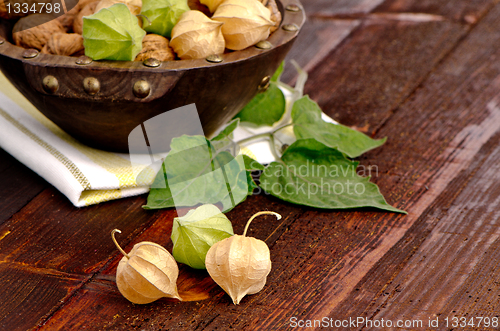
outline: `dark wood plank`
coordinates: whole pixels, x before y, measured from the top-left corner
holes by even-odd
[[[316,0],[314,1],[306,0],[301,1],[308,15],[316,15],[320,13],[324,16],[348,15],[368,13],[384,2],[384,0]]]
[[[42,270],[12,263],[0,262],[0,282],[2,286],[0,293],[0,330],[27,330],[31,329],[38,324],[40,320],[49,315],[75,292],[84,278],[80,276],[65,274],[55,271]]]
[[[360,27],[345,40],[341,46],[328,55],[328,59],[309,72],[310,78],[306,86],[306,93],[322,107],[323,111],[344,125],[355,126],[367,132],[373,132],[390,117],[392,111],[411,94],[441,60],[452,50],[454,46],[467,31],[465,26],[445,21],[418,22],[377,19],[364,21]]]
[[[0,181],[2,184],[2,190],[0,190],[0,224],[10,217],[24,206],[45,188],[49,186],[46,182],[32,171],[16,160],[10,155],[0,148]]]
[[[356,285],[355,289],[332,316],[343,318],[350,316],[358,316],[374,319],[390,319],[394,320],[398,318],[427,320],[439,316],[444,324],[444,318],[471,316],[498,316],[489,303],[497,302],[500,289],[497,282],[497,262],[494,258],[498,253],[500,232],[498,219],[493,207],[498,199],[498,168],[500,153],[500,134],[496,133],[483,147],[478,153],[470,166],[453,179],[433,204],[414,224],[397,244],[381,259],[377,263],[366,277]]]
[[[500,223],[495,206],[498,202],[500,178],[499,172],[500,162],[500,134],[496,134],[478,154],[472,165],[458,177],[449,184],[447,189],[435,202],[432,211],[420,219],[405,236],[406,250],[401,251],[406,258],[400,272],[393,273],[391,281],[363,313],[370,318],[395,320],[399,318],[409,319],[413,318],[426,321],[430,318],[440,317],[442,327],[447,316],[451,323],[452,317],[498,317],[498,312],[494,308],[500,292],[498,277],[498,248],[500,244]],[[391,257],[400,258],[400,254],[391,251],[383,261],[390,265],[397,265]],[[459,196],[451,203],[449,197],[454,193]],[[348,313],[353,313],[351,305]],[[408,248],[414,251],[409,253]],[[362,290],[366,288],[363,283]]]
[[[499,56],[500,36],[498,18],[500,7],[496,6],[456,50],[428,80],[409,102],[402,107],[386,126],[402,124],[401,136],[409,139],[422,160],[415,158],[409,161],[413,168],[424,162],[429,162],[428,170],[420,175],[420,187],[414,187],[415,194],[424,187],[425,195],[440,192],[432,208],[425,212],[399,243],[377,264],[367,277],[358,284],[356,293],[352,293],[338,309],[336,313],[377,315],[376,310],[383,311],[380,316],[388,315],[387,305],[392,307],[390,314],[394,316],[397,303],[406,306],[401,310],[412,308],[412,314],[417,314],[425,304],[427,310],[443,317],[457,315],[479,316],[479,311],[486,316],[490,316],[487,303],[498,300],[498,284],[494,284],[496,266],[495,261],[487,257],[494,255],[498,242],[498,229],[497,218],[491,206],[495,206],[498,195],[498,177],[495,172],[498,162],[498,124],[500,120],[499,96],[500,78],[500,66],[495,59]],[[442,149],[441,156],[436,154],[416,141],[431,135],[448,143],[449,147]],[[400,149],[402,142],[393,142],[394,158],[405,159],[412,156]],[[449,167],[434,167],[431,160],[435,158],[457,160]],[[448,179],[440,185],[431,185],[429,171]],[[472,304],[467,295],[475,298],[469,284],[482,293],[479,303]],[[410,171],[402,165],[392,175],[405,178]],[[404,117],[410,113],[421,113],[420,121],[412,118],[412,128]],[[474,150],[479,150],[473,159],[464,156]],[[378,296],[378,301],[371,305],[374,295]],[[469,260],[462,260],[462,256],[469,256]],[[455,132],[459,126],[464,128],[459,132]],[[428,285],[433,283],[432,294]],[[432,252],[442,252],[438,257]],[[477,253],[470,256],[468,250]]]
[[[78,274],[87,274],[99,270],[106,262],[109,255],[115,251],[115,247],[110,238],[111,229],[120,228],[127,234],[121,240],[125,244],[156,219],[156,215],[143,210],[141,206],[145,204],[145,196],[128,199],[123,199],[80,209],[75,207],[60,193],[51,188],[45,190],[37,196],[24,208],[0,226],[0,233],[6,234],[0,242],[0,261],[7,261],[30,265],[39,268],[48,268],[64,272]]]
[[[304,25],[291,50],[285,59],[286,63],[285,70],[281,78],[283,82],[294,84],[297,74],[296,70],[291,63],[291,60],[296,61],[303,70],[307,71],[320,64],[329,53],[334,49],[360,24],[360,20],[326,20],[314,18],[309,16],[306,24]]]
[[[460,21],[469,24],[475,24],[486,14],[497,1],[493,0],[442,0],[438,1],[432,0],[421,0],[417,1],[413,0],[387,0],[374,10],[374,12],[394,12],[417,13],[422,13],[443,16],[453,20]]]

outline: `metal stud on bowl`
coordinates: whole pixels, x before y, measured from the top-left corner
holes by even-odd
[[[86,77],[83,81],[83,87],[86,93],[90,95],[94,95],[99,92],[100,88],[100,84],[99,80],[93,77]]]
[[[44,89],[47,93],[52,94],[56,92],[59,88],[59,84],[57,79],[53,76],[52,75],[48,75],[43,78],[42,83]]]
[[[143,61],[143,63],[144,66],[155,68],[160,66],[162,62],[155,58],[149,58]]]
[[[270,84],[271,76],[265,76],[260,83],[258,87],[258,89],[260,92],[264,92],[265,91],[269,88]]]
[[[209,55],[206,59],[206,61],[213,63],[219,63],[223,61],[223,59],[220,55],[212,54],[214,55]]]
[[[22,56],[23,58],[28,59],[35,58],[37,55],[38,57],[39,51],[36,49],[25,49],[27,50],[23,51]]]
[[[260,49],[271,49],[273,47],[272,43],[268,42],[270,41],[264,40],[259,42],[254,46]]]
[[[81,65],[87,65],[92,63],[93,62],[92,58],[91,58],[87,56],[83,55],[84,56],[80,56],[75,62],[76,64]]]
[[[300,7],[298,5],[292,4],[285,7],[286,10],[292,12],[298,12],[300,11]]]
[[[139,98],[143,98],[147,97],[150,93],[150,86],[148,82],[144,80],[139,80],[134,83],[133,90],[134,95]]]
[[[300,29],[299,28],[296,24],[284,24],[282,27],[283,30],[290,32],[294,32]]]

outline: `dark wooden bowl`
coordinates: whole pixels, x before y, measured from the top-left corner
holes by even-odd
[[[8,79],[47,117],[69,134],[86,144],[101,149],[120,152],[128,152],[128,135],[136,127],[148,119],[172,109],[195,103],[205,135],[209,136],[241,110],[265,85],[268,78],[285,58],[305,20],[303,8],[298,0],[277,0],[283,18],[280,28],[268,37],[268,42],[239,51],[224,54],[218,58],[222,62],[212,62],[206,59],[161,62],[158,67],[150,67],[141,62],[111,61],[86,61],[82,58],[41,54],[34,50],[27,50],[11,44],[10,29],[5,23],[0,28],[0,61],[0,68]]]

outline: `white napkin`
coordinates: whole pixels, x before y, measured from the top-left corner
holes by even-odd
[[[141,183],[137,182],[134,175],[138,170],[132,171],[129,155],[102,151],[83,145],[63,131],[43,115],[0,73],[0,147],[38,174],[58,189],[77,207],[87,206],[110,200],[142,194],[149,191],[149,186],[155,176],[154,171],[148,174]],[[139,166],[139,170],[146,169],[148,165]]]

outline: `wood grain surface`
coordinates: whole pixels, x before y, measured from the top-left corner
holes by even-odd
[[[309,73],[306,92],[331,116],[374,137],[389,137],[385,145],[362,156],[360,165],[373,168],[372,177],[390,204],[408,211],[408,216],[371,210],[325,211],[288,204],[265,194],[254,195],[227,214],[237,233],[241,233],[248,218],[259,210],[272,210],[283,215],[280,221],[271,216],[258,217],[249,228],[249,235],[266,241],[270,248],[273,267],[263,291],[244,298],[237,307],[206,273],[181,266],[178,287],[184,302],[162,299],[147,305],[133,305],[121,296],[115,285],[116,268],[121,256],[109,237],[113,227],[123,230],[117,239],[127,252],[136,243],[148,239],[172,250],[170,236],[175,210],[146,211],[142,209],[146,196],[140,196],[77,209],[62,194],[0,150],[0,279],[3,289],[0,293],[0,330],[294,330],[293,319],[340,321],[362,318],[378,321],[422,321],[422,326],[379,327],[360,324],[328,328],[335,330],[494,330],[483,326],[452,327],[452,318],[500,318],[500,215],[498,207],[500,192],[500,5],[498,0],[458,0],[422,1],[418,0],[356,1],[306,0],[308,20],[288,58],[297,60]],[[289,63],[284,78],[292,83],[296,74]],[[428,324],[437,318],[440,324],[436,327]]]

